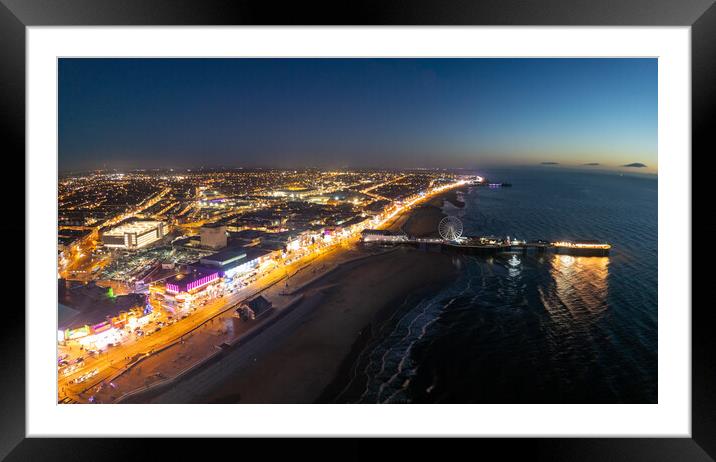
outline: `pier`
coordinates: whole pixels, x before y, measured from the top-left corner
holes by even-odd
[[[452,242],[437,238],[408,238],[403,240],[383,241],[362,241],[366,243],[413,246],[423,248],[438,247],[442,250],[455,251],[470,254],[481,254],[486,255],[502,253],[521,253],[536,252],[540,253],[551,252],[564,255],[587,256],[608,256],[611,248],[611,244],[601,243],[590,245],[580,244],[570,245],[560,245],[556,243],[525,242],[516,244],[503,242],[492,244],[487,244],[471,242]]]
[[[512,240],[508,237],[504,238],[488,237],[462,237],[453,233],[447,238],[429,238],[411,237],[403,233],[393,233],[383,230],[364,230],[361,239],[364,244],[402,245],[414,246],[419,248],[463,252],[461,253],[488,255],[502,253],[523,253],[534,252],[541,253],[550,252],[564,255],[587,256],[608,256],[611,249],[611,244],[594,240],[582,241]]]

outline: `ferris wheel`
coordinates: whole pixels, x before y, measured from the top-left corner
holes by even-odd
[[[463,224],[457,217],[449,216],[442,219],[439,224],[438,229],[440,235],[443,239],[451,241],[456,241],[461,237],[463,230]]]

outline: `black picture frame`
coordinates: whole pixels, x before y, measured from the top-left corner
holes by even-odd
[[[324,5],[319,3],[223,0],[0,0],[0,117],[5,158],[25,159],[25,28],[29,26],[184,25],[431,25],[656,26],[690,26],[692,35],[692,159],[707,155],[716,106],[716,7],[713,0],[578,0],[404,1],[384,0]],[[692,306],[692,438],[552,438],[508,440],[500,439],[480,439],[478,443],[486,448],[499,450],[502,457],[521,454],[553,460],[716,460],[716,351],[713,308],[711,302]],[[0,341],[3,363],[0,399],[0,457],[9,460],[94,460],[99,452],[102,459],[136,458],[135,443],[126,439],[25,439],[25,321],[23,311],[5,306]],[[353,440],[348,451],[350,458],[372,456],[365,440]],[[163,446],[151,445],[141,451],[145,457],[158,457]],[[172,446],[180,451],[194,444],[188,440],[172,440]],[[412,450],[420,450],[421,445],[411,442]],[[701,236],[693,232],[692,240],[697,243]],[[696,281],[701,276],[688,267]],[[30,281],[26,279],[25,289],[30,290]]]

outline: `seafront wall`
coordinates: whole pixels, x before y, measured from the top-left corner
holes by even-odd
[[[175,374],[127,392],[112,402],[117,403],[136,398],[145,393],[158,392],[162,389],[171,385],[194,370],[198,370],[220,358],[225,351],[249,341],[267,328],[290,312],[303,298],[303,294],[295,295],[334,272],[351,264],[376,256],[394,252],[398,248],[392,248],[383,251],[370,253],[339,262],[329,269],[304,282],[299,286],[281,295],[294,296],[286,305],[272,309],[269,316],[261,319],[259,324],[235,339],[231,339],[225,342],[226,348],[217,350],[192,363]],[[138,358],[105,382],[110,382],[120,377],[153,355],[157,354],[181,343],[182,339],[178,338],[174,341],[148,353]],[[185,338],[217,317],[237,306],[233,304],[213,317],[198,325],[181,336]],[[282,279],[258,291],[247,297],[248,298],[261,294],[270,287],[283,280]],[[292,276],[310,266],[310,264],[294,272]]]
[[[171,385],[191,372],[198,370],[202,367],[207,366],[224,355],[227,351],[248,341],[261,333],[273,323],[289,313],[303,298],[303,295],[298,295],[292,299],[284,306],[279,309],[274,310],[271,316],[267,318],[240,337],[221,343],[226,346],[224,348],[217,346],[217,350],[211,354],[200,359],[189,365],[174,375],[137,389],[125,393],[115,400],[114,403],[120,403],[129,399],[138,397],[145,393],[160,391],[163,388]]]

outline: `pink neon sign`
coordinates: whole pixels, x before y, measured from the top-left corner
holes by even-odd
[[[211,282],[219,278],[219,274],[220,273],[216,272],[201,278],[190,283],[186,285],[185,291],[190,291],[194,289],[198,288]],[[177,292],[177,293],[181,291],[180,287],[176,284],[171,283],[167,283],[166,287],[168,291]]]
[[[192,282],[188,284],[186,290],[189,291],[202,286],[218,278],[218,272],[217,272]]]

